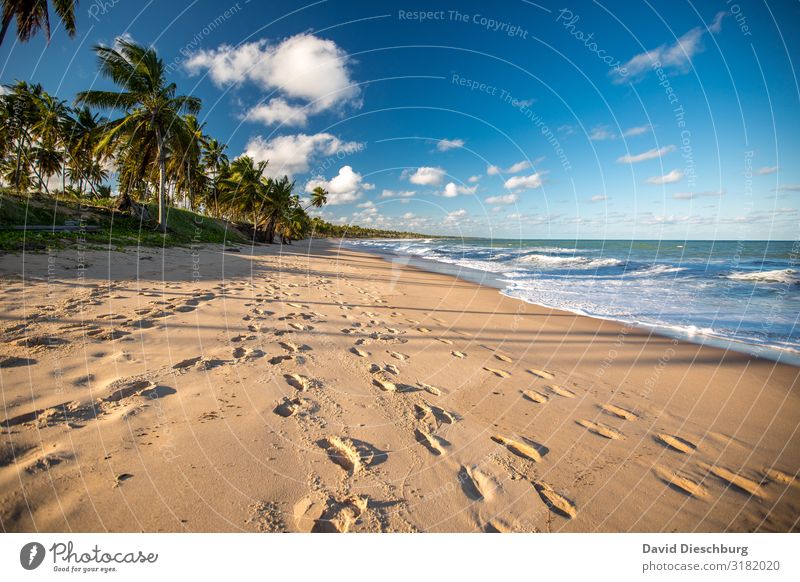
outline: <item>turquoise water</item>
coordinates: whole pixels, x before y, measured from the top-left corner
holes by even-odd
[[[667,241],[537,240],[426,239],[422,240],[368,240],[347,242],[353,247],[377,252],[431,270],[455,274],[467,279],[495,286],[505,294],[531,303],[652,328],[658,331],[693,341],[737,349],[789,363],[800,364],[800,266],[800,243],[789,241]]]

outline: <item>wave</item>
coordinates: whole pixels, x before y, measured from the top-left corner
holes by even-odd
[[[519,258],[516,261],[527,264],[547,268],[591,269],[625,265],[624,261],[617,259],[610,258],[600,259],[578,256],[557,256],[538,254],[531,254]]]
[[[681,267],[670,265],[661,264],[659,265],[653,265],[649,267],[635,271],[628,272],[627,275],[647,276],[683,272],[689,269],[686,267]]]
[[[750,272],[738,272],[727,275],[728,279],[739,281],[776,283],[800,285],[800,272],[794,269],[777,269],[777,270]]]

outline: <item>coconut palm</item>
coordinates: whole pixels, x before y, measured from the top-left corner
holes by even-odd
[[[99,58],[100,72],[121,87],[120,91],[89,90],[78,94],[76,102],[108,110],[121,110],[124,117],[107,123],[97,147],[101,150],[112,147],[121,141],[126,144],[125,148],[116,150],[121,156],[136,155],[141,162],[141,151],[136,148],[155,148],[156,160],[158,171],[158,224],[161,231],[166,232],[167,225],[166,214],[167,160],[170,148],[177,150],[189,131],[183,113],[198,114],[201,104],[200,100],[191,96],[176,95],[176,84],[167,82],[165,65],[152,48],[146,48],[126,39],[118,38],[114,47],[98,46],[94,48]]]
[[[1,45],[12,21],[16,21],[17,37],[20,41],[26,42],[43,27],[48,43],[50,39],[50,21],[48,4],[47,0],[2,0],[2,22],[0,26],[0,45]],[[52,4],[56,13],[60,18],[69,36],[74,36],[76,31],[75,24],[75,9],[77,2],[73,0],[54,0]]]
[[[220,196],[220,203],[226,207],[231,218],[249,218],[253,220],[254,237],[256,237],[261,218],[267,199],[268,192],[270,188],[270,181],[263,177],[263,172],[267,165],[265,161],[256,163],[250,156],[241,156],[233,161],[230,166],[230,174],[225,180]]]
[[[307,211],[309,207],[320,208],[327,203],[327,197],[328,193],[322,186],[318,186],[311,192],[310,203],[303,209]]]
[[[227,147],[227,144],[222,144],[213,138],[207,137],[203,141],[203,150],[202,163],[203,167],[210,175],[210,182],[211,188],[209,192],[209,197],[206,203],[206,210],[219,218],[220,210],[218,200],[218,180],[228,162],[228,158],[224,151]]]

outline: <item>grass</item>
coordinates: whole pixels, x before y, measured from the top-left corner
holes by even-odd
[[[104,207],[72,200],[58,199],[34,195],[21,195],[3,190],[0,194],[0,251],[31,251],[70,246],[81,243],[89,248],[121,248],[133,246],[157,247],[164,246],[184,246],[193,244],[216,243],[244,244],[248,241],[239,231],[224,222],[186,210],[172,208],[168,209],[168,232],[164,234],[154,230],[154,225],[143,223],[136,219]],[[33,225],[56,226],[64,225],[68,220],[81,225],[98,227],[97,231],[61,232],[6,230],[10,226]],[[155,204],[147,206],[152,216],[158,214]]]

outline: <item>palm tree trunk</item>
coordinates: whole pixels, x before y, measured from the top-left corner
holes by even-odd
[[[159,178],[158,203],[158,226],[162,233],[166,233],[167,226],[166,221],[166,166],[166,158],[164,148],[163,137],[158,129],[156,133],[157,139]]]

